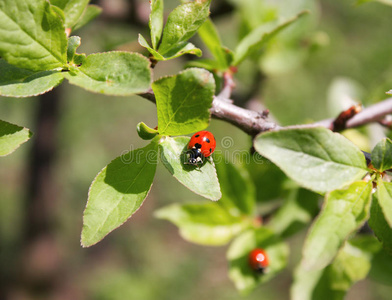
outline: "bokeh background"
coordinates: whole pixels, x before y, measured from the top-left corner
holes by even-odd
[[[291,252],[289,268],[279,276],[246,297],[240,297],[227,275],[226,247],[207,247],[191,244],[181,239],[175,227],[171,223],[153,218],[153,211],[169,203],[206,201],[185,188],[167,174],[163,166],[159,165],[151,192],[142,207],[129,221],[98,244],[87,249],[81,248],[79,240],[89,185],[99,171],[113,159],[125,151],[146,145],[136,134],[136,124],[142,121],[154,128],[157,122],[155,105],[140,97],[112,97],[94,94],[64,83],[51,92],[39,97],[20,99],[0,97],[0,119],[30,128],[36,134],[11,155],[0,159],[0,299],[88,299],[107,300],[248,299],[288,299],[293,269],[298,262],[305,232],[290,239]],[[258,14],[267,19],[275,12],[265,8],[276,4],[286,16],[293,14],[300,7],[310,8],[312,14],[300,28],[286,31],[280,41],[269,47],[262,60],[245,62],[236,76],[237,87],[233,96],[238,105],[259,109],[263,105],[271,110],[271,116],[283,125],[304,123],[336,116],[348,96],[367,105],[386,99],[385,92],[392,89],[392,7],[376,3],[357,5],[354,0],[305,1],[212,0],[212,17],[217,26],[224,44],[233,49],[244,30],[254,22],[260,22]],[[93,2],[104,8],[103,15],[74,34],[81,36],[82,44],[78,52],[87,54],[118,49],[133,51],[142,51],[137,44],[137,33],[148,36],[149,4],[147,0],[103,0]],[[236,150],[249,151],[251,144],[250,138],[229,124],[212,119],[209,130],[215,133],[218,143],[217,149],[232,152]],[[391,299],[392,286],[365,280],[355,284],[346,299],[378,300]],[[382,132],[380,128],[371,127],[366,130],[347,132],[364,150],[368,150]],[[192,57],[183,57],[173,61],[159,63],[154,71],[154,77],[178,73]],[[257,185],[261,211],[264,204],[263,190],[269,187],[255,177]],[[165,0],[166,14],[181,1]],[[229,148],[219,142],[227,137],[233,138]],[[199,38],[195,37],[192,41],[202,48]],[[262,165],[257,173],[263,172]]]

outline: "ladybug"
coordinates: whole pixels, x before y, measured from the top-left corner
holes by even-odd
[[[256,273],[261,274],[265,274],[266,270],[269,265],[268,257],[264,249],[258,248],[256,248],[250,252],[248,257],[250,268],[256,272]]]
[[[203,158],[207,158],[214,152],[216,145],[216,141],[212,133],[208,131],[199,131],[192,136],[188,144],[187,149],[187,160],[186,164],[197,165],[203,163]]]

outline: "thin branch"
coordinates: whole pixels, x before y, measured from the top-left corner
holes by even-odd
[[[282,127],[275,123],[267,120],[268,111],[262,111],[259,112],[242,108],[235,105],[231,99],[224,98],[219,95],[214,97],[210,111],[213,118],[225,121],[239,128],[248,134],[254,136],[259,133],[272,130],[279,130],[285,128],[306,128],[320,126],[328,128],[332,130],[335,119],[327,119],[310,124],[306,124]],[[392,97],[364,109],[347,121],[344,128],[339,128],[339,130],[353,128],[382,120],[387,115],[392,113]],[[152,90],[151,90],[146,93],[139,95],[155,103],[155,96]]]

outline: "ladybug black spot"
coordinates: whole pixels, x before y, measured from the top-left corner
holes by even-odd
[[[212,153],[212,148],[209,149],[210,153]]]
[[[195,136],[196,138],[200,136],[199,134]]]
[[[204,140],[208,143],[210,143],[210,140],[207,138]]]
[[[197,143],[193,146],[197,149],[201,149],[202,145],[198,143]]]

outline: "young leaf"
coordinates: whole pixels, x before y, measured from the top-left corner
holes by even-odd
[[[87,56],[80,67],[70,67],[70,72],[65,73],[65,77],[69,80],[70,83],[78,86],[90,91],[110,95],[126,96],[145,92],[149,89],[151,81],[151,72],[149,60],[137,53],[121,52],[112,52],[93,54]]]
[[[392,230],[387,221],[384,214],[379,202],[379,192],[373,194],[373,198],[371,206],[370,214],[369,225],[373,231],[378,240],[382,243],[383,247],[388,253],[392,255]]]
[[[153,49],[157,49],[158,44],[160,40],[162,34],[163,24],[163,10],[164,4],[163,0],[152,0],[150,3],[151,11],[149,21],[150,32]]]
[[[292,235],[306,227],[312,220],[318,212],[318,195],[302,188],[295,188],[290,190],[284,203],[279,209],[270,222],[268,223],[268,227],[274,230],[274,232],[285,238]]]
[[[0,56],[12,64],[22,68],[37,71],[49,70],[63,67],[66,63],[66,54],[67,42],[65,30],[61,19],[51,7],[48,1],[42,0],[16,1],[12,0],[4,0],[0,2],[0,31],[2,32],[0,36]]]
[[[79,46],[80,46],[81,42],[81,38],[77,36],[72,36],[68,38],[67,58],[68,63],[72,65],[77,66],[81,65],[84,61],[87,55],[83,54],[77,54],[76,51]]]
[[[389,138],[384,138],[376,145],[371,154],[372,161],[372,165],[381,172],[392,168],[392,142]]]
[[[348,236],[362,225],[367,220],[369,213],[372,183],[360,182],[355,182],[346,189],[334,190],[327,195],[324,206],[321,212],[311,228],[304,245],[302,263],[304,269],[309,270],[315,270],[322,269],[330,263],[344,243]]]
[[[299,265],[295,272],[294,284],[291,289],[291,300],[310,300],[314,299],[321,300],[343,300],[346,293],[353,284],[365,278],[370,270],[371,264],[370,260],[372,256],[365,247],[359,247],[349,241],[344,246],[331,265],[324,269],[311,271],[304,269]],[[369,243],[373,243],[373,237],[367,237]]]
[[[225,245],[236,235],[249,225],[244,222],[241,218],[235,217],[217,203],[206,203],[202,204],[175,204],[162,208],[155,212],[156,217],[167,220],[173,223],[179,228],[180,234],[185,240],[195,243],[204,245],[215,246]]]
[[[158,118],[158,130],[160,134],[169,135],[176,135],[187,134],[204,129],[208,126],[210,115],[209,108],[211,107],[215,90],[215,83],[212,74],[202,69],[192,68],[184,71],[175,76],[165,77],[156,81],[151,85],[156,97],[156,101]]]
[[[203,54],[202,53],[200,49],[195,47],[192,43],[187,43],[185,42],[178,45],[177,46],[172,52],[168,53],[163,56],[157,51],[150,47],[150,46],[143,36],[140,33],[139,36],[138,41],[141,46],[146,48],[154,58],[158,61],[164,61],[176,58],[185,54],[193,54],[199,57]]]
[[[232,64],[235,66],[242,62],[246,57],[252,54],[259,49],[265,45],[268,41],[282,30],[292,24],[296,21],[303,16],[309,12],[303,11],[294,17],[278,24],[274,22],[263,24],[256,28],[252,31],[240,41],[234,52],[234,59]]]
[[[271,230],[262,227],[257,229],[250,229],[242,233],[233,241],[228,250],[227,254],[227,258],[229,262],[229,276],[234,283],[236,287],[242,294],[246,294],[253,290],[258,284],[266,282],[274,277],[279,272],[283,270],[287,265],[288,253],[289,251],[287,245],[280,240]],[[268,256],[269,264],[267,272],[261,275],[252,270],[249,264],[248,259],[249,253],[256,248],[261,248],[265,250]]]
[[[392,231],[392,183],[388,182],[384,182],[380,177],[377,182],[377,196],[379,204],[382,209],[385,219],[388,223]]]
[[[228,68],[231,63],[232,55],[230,50],[222,46],[220,38],[216,29],[211,19],[207,19],[199,29],[198,33],[200,37],[218,63],[218,69],[224,70]]]
[[[223,155],[217,156],[219,154],[215,154],[216,161],[220,161],[216,165],[217,172],[222,192],[222,199],[219,203],[228,209],[229,211],[233,210],[237,210],[239,214],[249,215],[253,215],[255,211],[255,201],[256,197],[254,185],[250,178],[249,174],[246,169],[232,163],[225,161]]]
[[[175,48],[184,43],[192,37],[207,18],[209,14],[209,8],[211,0],[202,0],[193,2],[186,3],[179,6],[170,13],[164,29],[161,43],[159,47],[159,54],[164,55],[170,52]],[[177,50],[173,52],[179,52]]]
[[[137,124],[137,132],[140,138],[141,138],[145,140],[150,140],[154,138],[158,133],[158,131],[147,126],[145,123],[141,122]]]
[[[83,221],[83,228],[81,238],[81,243],[84,248],[95,244],[101,240],[109,233],[121,225],[139,209],[147,195],[151,187],[156,170],[158,145],[157,141],[153,140],[150,144],[145,147],[134,150],[122,155],[114,160],[101,171],[94,180],[90,188],[88,201],[84,212]]]
[[[166,137],[160,144],[160,158],[162,162],[172,175],[182,184],[192,191],[208,199],[216,201],[220,199],[222,195],[221,194],[220,188],[214,165],[211,158],[199,169],[195,166],[184,164],[186,158],[185,153],[189,139],[188,137],[173,137],[175,138]]]
[[[0,59],[0,96],[17,97],[27,97],[39,95],[51,90],[62,82],[64,78],[64,73],[57,71],[40,71],[36,72],[19,68],[9,64],[4,60]]]
[[[145,38],[140,34],[139,33],[138,39],[138,43],[143,47],[147,49],[150,53],[156,60],[160,61],[167,60],[161,54],[152,48],[151,47]]]
[[[80,18],[74,26],[73,25],[72,31],[74,31],[84,26],[95,18],[99,15],[101,14],[102,10],[103,9],[95,5],[88,5]]]
[[[32,136],[32,132],[28,129],[0,120],[0,156],[5,156],[15,151],[19,146],[25,142]]]
[[[355,181],[363,178],[367,172],[365,157],[357,147],[344,137],[325,128],[319,127],[315,128],[290,129],[264,133],[257,136],[254,143],[255,149],[261,154],[269,159],[277,165],[291,178],[302,186],[309,189],[320,193],[324,193],[347,185]]]
[[[90,0],[50,0],[51,4],[52,4],[60,8],[64,12],[65,18],[64,24],[65,28],[71,28],[76,24],[83,14]]]

